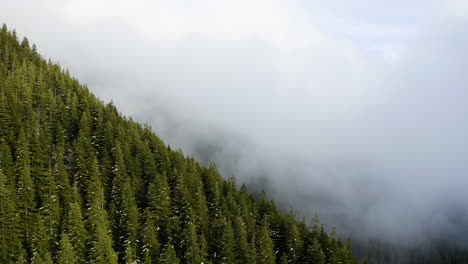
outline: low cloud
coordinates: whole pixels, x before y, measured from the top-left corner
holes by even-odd
[[[424,239],[430,236],[466,237],[461,228],[468,222],[466,212],[468,195],[466,191],[468,166],[467,84],[468,53],[467,10],[462,1],[433,2],[416,1],[409,7],[397,0],[393,6],[376,6],[365,0],[355,2],[331,1],[325,5],[322,1],[141,1],[44,1],[40,3],[20,1],[2,1],[1,19],[37,45],[41,53],[58,61],[105,101],[113,100],[122,112],[152,125],[158,134],[172,146],[181,148],[204,163],[214,161],[225,176],[235,175],[255,188],[264,188],[284,207],[292,207],[308,217],[318,213],[329,226],[335,225],[344,233],[365,238],[376,236],[386,239]]]

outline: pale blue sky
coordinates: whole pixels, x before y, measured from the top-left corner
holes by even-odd
[[[355,1],[337,0],[329,1],[302,1],[302,5],[311,13],[311,20],[317,23],[324,32],[334,38],[345,41],[351,41],[358,47],[375,55],[394,56],[398,56],[401,49],[410,44],[414,37],[427,29],[436,20],[441,18],[442,14],[440,11],[448,7],[443,2],[434,0],[428,1],[417,0],[411,1],[398,0],[392,1],[384,1],[362,0]]]

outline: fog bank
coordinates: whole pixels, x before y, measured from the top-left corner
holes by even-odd
[[[362,237],[375,236],[385,239],[422,239],[444,235],[461,239],[467,237],[468,179],[468,88],[468,51],[468,5],[463,1],[395,1],[377,4],[371,0],[347,1],[258,1],[70,1],[0,1],[0,19],[38,45],[39,52],[56,60],[103,100],[112,100],[124,114],[152,125],[158,135],[173,147],[179,147],[204,163],[215,162],[225,177],[234,175],[254,188],[265,188],[280,205],[293,208],[308,217],[318,214],[327,225],[336,225],[342,233]]]

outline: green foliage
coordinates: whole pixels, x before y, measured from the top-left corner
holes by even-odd
[[[12,262],[19,253],[20,248],[19,247],[21,243],[20,238],[18,231],[20,219],[18,218],[14,195],[13,188],[7,184],[7,178],[2,169],[0,171],[0,242],[0,263],[8,263]]]
[[[235,227],[235,238],[236,242],[235,249],[236,256],[238,257],[238,263],[247,263],[249,262],[249,258],[250,250],[248,242],[247,233],[244,222],[243,223],[242,217],[238,216],[237,218],[236,216]]]
[[[71,264],[78,263],[78,260],[75,254],[75,252],[72,246],[68,236],[67,234],[63,234],[60,243],[57,262],[59,264]]]
[[[113,242],[109,230],[110,225],[107,217],[107,213],[104,207],[104,201],[103,188],[101,187],[97,161],[98,160],[94,159],[91,168],[91,179],[87,191],[88,201],[86,218],[86,228],[88,232],[87,246],[88,250],[86,256],[89,260],[90,263],[97,263],[101,264],[108,263],[117,263],[117,255],[112,246]]]
[[[85,259],[85,248],[86,236],[87,234],[85,230],[81,208],[78,202],[74,202],[69,204],[69,209],[67,213],[64,217],[64,223],[62,228],[64,233],[68,235],[70,242],[72,248],[76,257],[81,259]]]
[[[159,258],[161,245],[158,239],[158,234],[156,225],[154,219],[154,214],[146,208],[145,215],[145,221],[141,228],[142,228],[141,249],[140,255],[142,256],[143,263],[149,264],[152,263],[156,263]]]
[[[266,225],[264,225],[260,227],[257,233],[256,246],[256,251],[257,255],[256,259],[258,264],[274,264],[275,262],[275,258],[274,245],[270,235],[270,231]]]
[[[267,199],[265,193],[258,202],[248,191],[245,185],[239,188],[234,178],[223,180],[215,166],[203,167],[191,158],[166,146],[147,125],[143,126],[120,115],[114,105],[103,103],[59,66],[43,59],[27,39],[19,43],[14,32],[9,32],[4,25],[0,32],[0,263],[173,263],[276,263],[312,263],[335,260],[344,263],[352,263],[351,244],[341,245],[336,237],[327,235],[315,225],[308,228],[291,213],[285,214],[277,209],[275,203]]]
[[[319,243],[317,238],[315,238],[312,243],[312,244],[309,245],[306,252],[308,256],[311,261],[311,263],[324,264],[325,262],[325,254],[323,251],[321,244]]]
[[[174,247],[171,242],[168,242],[164,248],[161,254],[160,259],[161,263],[164,263],[179,264],[180,262],[179,258],[176,255],[176,251],[175,253]]]

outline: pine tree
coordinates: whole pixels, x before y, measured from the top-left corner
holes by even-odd
[[[111,213],[110,217],[115,245],[115,250],[120,253],[119,259],[124,260],[128,263],[132,263],[136,258],[137,246],[136,238],[137,240],[138,212],[134,194],[134,193],[130,185],[130,179],[126,172],[126,168],[122,151],[119,142],[116,142],[116,147],[114,152],[115,156],[115,160],[114,171],[115,175],[113,181],[111,198],[112,196]]]
[[[148,144],[141,143],[140,151],[137,152],[138,156],[142,168],[142,189],[138,193],[138,200],[140,201],[139,206],[144,208],[148,206],[148,198],[146,194],[148,193],[148,188],[153,181],[153,179],[158,172],[156,167],[156,163],[153,155],[150,148],[149,148]]]
[[[18,145],[16,151],[16,158],[15,162],[16,166],[17,183],[17,191],[16,196],[17,206],[20,216],[22,224],[23,222],[22,229],[23,242],[26,250],[30,249],[31,243],[31,234],[34,224],[34,211],[35,207],[34,196],[34,188],[33,181],[31,177],[29,152],[28,143],[23,129],[21,128],[18,139]]]
[[[143,226],[142,235],[141,255],[143,260],[142,263],[148,264],[153,263],[157,263],[160,253],[160,249],[161,245],[158,239],[158,234],[154,218],[156,217],[148,209],[145,212],[145,221]]]
[[[185,227],[191,221],[193,217],[191,208],[192,208],[190,201],[190,197],[185,181],[184,176],[180,175],[177,179],[177,183],[174,189],[173,194],[173,203],[172,210],[180,217],[182,227]]]
[[[63,229],[65,234],[69,237],[69,241],[71,245],[73,251],[75,255],[78,259],[85,259],[86,257],[85,247],[86,239],[87,232],[85,230],[81,208],[79,203],[76,201],[69,204],[69,209],[68,213],[65,218]]]
[[[236,243],[235,250],[238,260],[238,263],[248,263],[249,261],[249,256],[250,252],[247,235],[244,222],[243,223],[242,217],[238,216],[237,218],[236,216],[235,229],[235,239]]]
[[[74,143],[74,172],[73,183],[76,183],[81,197],[86,198],[87,189],[90,184],[90,167],[93,156],[94,150],[93,152],[90,139],[91,135],[90,134],[89,113],[86,112],[82,114],[80,125],[79,135],[77,139]],[[89,202],[85,200],[85,204]]]
[[[352,245],[351,240],[348,239],[344,245],[343,244],[342,251],[342,256],[341,263],[346,264],[350,264],[354,263],[353,260],[352,249]]]
[[[43,207],[45,198],[49,193],[49,171],[48,164],[50,157],[48,157],[47,153],[51,153],[50,147],[48,143],[49,141],[44,130],[41,126],[39,121],[41,114],[36,112],[33,117],[31,122],[35,122],[33,126],[29,127],[29,131],[25,130],[28,134],[30,145],[29,143],[30,159],[30,173],[33,180],[36,205],[40,208]]]
[[[3,87],[0,82],[0,87],[1,85],[2,89],[0,89],[0,124],[2,124],[0,127],[0,136],[3,140],[2,141],[10,142],[13,140],[14,136],[14,125],[13,121],[14,121],[10,112],[10,105],[9,105],[6,93],[3,89]]]
[[[208,264],[212,263],[209,260],[209,246],[204,234],[202,232],[199,237],[200,254],[201,258],[201,263]]]
[[[270,232],[268,229],[267,225],[264,224],[263,226],[259,227],[258,233],[256,241],[256,250],[257,254],[256,259],[258,264],[274,264],[275,262],[275,255],[273,241],[272,241],[270,236]]]
[[[212,221],[211,232],[211,242],[210,240],[211,248],[211,253],[212,259],[214,263],[235,263],[235,252],[234,254],[235,247],[234,236],[232,226],[229,220],[220,215]]]
[[[49,239],[46,232],[44,221],[40,215],[35,215],[34,224],[32,231],[32,242],[31,240],[32,248],[32,257],[31,262],[41,264],[52,264],[52,257],[50,253]]]
[[[285,239],[286,253],[291,264],[292,263],[297,263],[299,259],[299,258],[302,254],[302,249],[303,245],[298,228],[294,220],[295,220],[295,216],[292,213],[288,216],[287,220],[286,235]]]
[[[5,178],[5,184],[10,186],[12,188],[15,184],[15,170],[11,149],[4,139],[0,139],[0,170],[3,174]]]
[[[310,261],[310,263],[324,264],[325,262],[325,255],[321,246],[317,238],[314,238],[313,243],[307,247],[306,252],[307,255]]]
[[[255,232],[252,236],[250,243],[250,252],[248,260],[247,264],[248,263],[257,264],[257,252],[256,248],[257,246],[256,239],[256,235]]]
[[[334,264],[338,264],[339,262],[339,247],[337,243],[337,239],[336,230],[334,226],[333,229],[328,239],[328,245],[325,251],[324,250],[326,258],[327,262],[327,263]]]
[[[19,219],[16,212],[15,199],[13,191],[11,186],[8,186],[7,181],[8,181],[6,176],[0,168],[0,170],[0,241],[0,263],[8,263],[12,262],[19,253],[19,245],[20,237],[18,233],[18,225]]]
[[[63,234],[62,234],[59,246],[59,249],[57,263],[60,264],[72,264],[79,263],[74,251],[71,243],[67,234],[65,233]]]
[[[201,182],[201,179],[199,179],[199,185],[194,193],[195,197],[194,199],[195,201],[193,205],[193,209],[192,211],[195,215],[194,214],[193,220],[199,228],[201,232],[208,233],[209,225],[209,212],[207,203],[204,191],[203,190],[203,186]]]
[[[43,203],[42,207],[38,210],[45,223],[48,223],[45,227],[46,236],[49,242],[50,247],[52,252],[56,252],[59,241],[59,237],[60,217],[61,216],[59,200],[56,188],[56,181],[52,172],[47,172],[48,178],[47,186],[43,188],[44,192]]]
[[[29,263],[27,259],[27,254],[25,250],[21,247],[20,246],[20,250],[17,258],[15,262],[13,263],[18,264],[24,264],[28,263],[29,264]]]
[[[176,253],[174,247],[171,242],[168,242],[168,244],[166,244],[162,252],[160,257],[161,263],[179,264],[180,262],[180,261],[176,255]]]
[[[167,182],[165,174],[157,174],[154,178],[148,189],[148,198],[149,210],[154,214],[155,218],[155,223],[161,243],[167,243],[170,237],[169,230],[169,221],[172,215],[171,206],[170,190]]]
[[[91,166],[90,171],[91,171],[90,184],[87,190],[87,200],[89,203],[87,206],[87,210],[86,229],[88,230],[87,249],[88,249],[87,256],[90,263],[111,264],[117,263],[117,255],[112,246],[112,239],[109,230],[109,223],[107,218],[107,214],[103,207],[104,201],[103,189],[100,183],[100,179],[98,167],[96,158],[94,159]]]
[[[199,244],[198,237],[195,224],[193,222],[189,222],[183,232],[182,247],[183,256],[182,258],[185,263],[201,263],[203,262],[201,249]]]
[[[59,203],[62,210],[66,212],[69,208],[72,198],[72,191],[69,176],[65,168],[64,159],[64,147],[61,145],[59,145],[56,150],[56,160],[54,166],[53,173],[53,177],[56,181],[58,198]]]

